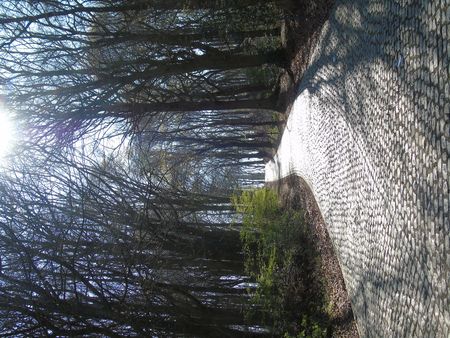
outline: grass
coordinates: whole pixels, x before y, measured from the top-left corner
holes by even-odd
[[[257,281],[258,285],[256,291],[252,293],[252,300],[256,306],[247,315],[250,319],[259,316],[263,324],[273,328],[273,335],[287,338],[300,337],[326,337],[329,326],[324,288],[320,276],[318,264],[318,255],[313,246],[310,232],[302,210],[284,210],[280,205],[277,194],[268,188],[245,191],[232,197],[233,204],[242,217],[243,224],[241,232],[241,237],[245,259],[245,268],[247,273]]]

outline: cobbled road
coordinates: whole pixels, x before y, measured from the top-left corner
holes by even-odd
[[[361,336],[368,337],[450,337],[450,222],[449,218],[450,118],[450,0],[384,1],[337,1],[325,26],[302,81],[277,154],[266,166],[266,181],[274,181],[295,172],[308,182],[322,212],[339,259]]]

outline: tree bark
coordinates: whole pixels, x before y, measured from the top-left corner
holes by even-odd
[[[181,101],[175,102],[123,103],[99,106],[98,108],[87,108],[80,111],[81,118],[99,118],[107,116],[127,117],[143,115],[150,113],[167,112],[192,112],[217,110],[222,111],[253,111],[257,110],[272,111],[276,112],[275,104],[272,99],[266,99],[256,100],[226,101],[203,101],[197,102]]]

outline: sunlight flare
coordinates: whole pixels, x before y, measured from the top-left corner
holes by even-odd
[[[6,108],[0,103],[0,159],[5,157],[11,150],[13,146],[14,132],[14,125],[10,117],[10,114]]]

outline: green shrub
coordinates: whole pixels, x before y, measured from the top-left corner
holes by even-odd
[[[246,272],[257,281],[258,287],[252,295],[252,299],[255,304],[254,313],[247,314],[249,318],[253,315],[261,316],[262,322],[273,327],[274,335],[289,337],[291,333],[296,337],[304,337],[300,334],[319,338],[321,333],[326,334],[326,324],[323,319],[323,311],[324,307],[322,288],[318,274],[317,255],[312,245],[312,240],[302,211],[284,210],[280,205],[277,194],[272,190],[265,188],[253,190],[247,190],[231,198],[236,210],[242,215],[241,238],[244,252]]]
[[[317,321],[313,320],[306,315],[303,316],[298,329],[298,333],[294,336],[293,336],[288,333],[284,334],[283,338],[323,338],[327,337],[328,332],[327,328],[323,326],[323,324]]]

